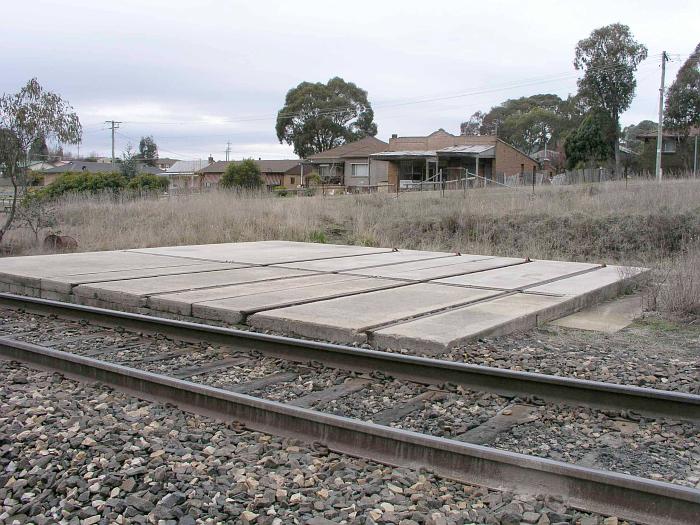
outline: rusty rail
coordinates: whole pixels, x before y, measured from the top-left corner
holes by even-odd
[[[365,372],[379,371],[387,375],[424,384],[442,385],[447,383],[506,396],[532,396],[548,401],[606,409],[627,410],[658,417],[667,417],[700,423],[700,396],[684,393],[497,368],[371,350],[221,327],[28,297],[0,292],[0,305],[90,322],[97,324],[158,333],[185,340],[198,341],[204,340],[245,350],[252,350],[297,362],[317,361],[329,367]]]
[[[239,421],[250,429],[324,444],[331,450],[394,465],[416,468],[423,467],[448,478],[501,490],[511,490],[534,494],[545,492],[561,495],[572,505],[586,510],[651,524],[685,525],[695,523],[700,511],[700,491],[663,482],[593,469],[373,424],[270,401],[89,358],[6,338],[0,338],[0,357],[15,360],[81,380],[97,381],[138,397],[160,402],[170,402],[185,410],[225,420]]]

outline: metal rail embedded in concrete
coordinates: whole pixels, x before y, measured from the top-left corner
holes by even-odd
[[[467,483],[477,484],[497,489],[539,494],[545,492],[561,495],[571,506],[646,523],[662,523],[670,525],[686,525],[694,522],[700,513],[700,491],[667,483],[568,464],[388,427],[252,397],[38,346],[0,338],[0,355],[46,369],[58,371],[76,379],[97,381],[145,399],[172,403],[183,409],[221,419],[238,421],[253,430],[291,437],[311,443],[320,442],[333,451],[375,460],[387,464],[429,469],[439,475]]]

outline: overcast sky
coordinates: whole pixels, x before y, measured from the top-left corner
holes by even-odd
[[[15,92],[32,76],[49,90],[58,92],[76,108],[85,129],[80,153],[95,151],[106,156],[110,150],[110,134],[102,121],[109,119],[123,121],[116,138],[119,152],[130,142],[136,147],[141,135],[154,135],[162,157],[223,159],[227,140],[232,142],[232,157],[293,158],[292,148],[277,141],[274,128],[276,112],[282,107],[287,90],[303,81],[325,81],[337,75],[367,90],[376,114],[378,137],[386,141],[393,132],[402,135],[427,134],[441,127],[454,133],[475,110],[486,110],[506,99],[540,93],[555,93],[563,97],[576,91],[577,73],[572,66],[575,44],[597,27],[618,21],[629,25],[636,38],[648,46],[650,58],[639,67],[637,97],[622,119],[624,125],[646,119],[656,120],[661,50],[668,50],[674,60],[667,67],[668,84],[699,41],[700,1],[488,1],[312,1],[150,0],[31,0],[3,0],[0,21],[0,92]]]

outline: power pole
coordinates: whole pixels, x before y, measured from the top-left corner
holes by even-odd
[[[228,140],[227,145],[225,152],[225,157],[226,161],[229,161],[229,154],[231,150],[230,146],[231,146],[230,140],[229,142]]]
[[[110,120],[112,121],[105,121],[106,124],[110,124],[111,128],[111,139],[112,143],[111,156],[111,162],[113,166],[115,163],[115,129],[119,128],[120,121]]]
[[[664,101],[665,79],[665,64],[668,59],[668,57],[665,51],[662,52],[661,69],[661,79],[659,93],[659,120],[657,130],[657,145],[656,158],[655,173],[657,182],[660,182],[662,178],[661,165],[661,161],[663,137],[663,119]]]

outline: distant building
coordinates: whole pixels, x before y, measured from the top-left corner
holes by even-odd
[[[410,136],[406,137],[392,136],[387,151],[371,154],[373,160],[382,160],[388,162],[388,183],[390,188],[414,186],[422,182],[435,182],[439,180],[456,183],[468,173],[470,177],[475,177],[478,185],[490,181],[504,183],[506,177],[519,177],[530,176],[537,172],[539,166],[537,160],[494,136],[476,136],[454,135],[440,129],[427,136]]]
[[[210,161],[213,162],[213,158],[210,157],[209,161],[201,160],[182,160],[174,162],[163,174],[169,178],[171,190],[189,190],[200,189],[198,171],[210,165]]]
[[[695,142],[695,138],[700,136],[700,127],[692,127],[687,132],[683,132],[675,130],[663,130],[662,143],[662,169],[666,172],[679,172],[692,170],[693,164]],[[637,139],[643,141],[644,145],[641,153],[643,169],[650,171],[655,170],[655,162],[657,138],[657,131],[651,131],[636,135]]]
[[[78,160],[74,160],[57,167],[45,170],[41,173],[44,177],[44,185],[48,185],[54,181],[60,176],[66,173],[77,173],[81,172],[96,173],[119,173],[119,165],[115,164],[100,162],[91,162]],[[141,173],[145,173],[161,175],[164,174],[162,170],[145,164],[140,164],[138,170]]]
[[[164,170],[166,170],[173,166],[177,161],[178,163],[178,159],[166,158],[158,158],[153,161],[159,169]]]
[[[390,145],[378,139],[370,136],[309,156],[303,160],[303,176],[306,184],[306,180],[309,176],[316,175],[326,184],[333,184],[342,185],[350,189],[374,186],[387,182],[387,174],[388,166],[387,162],[377,159],[372,161],[372,155],[387,150]]]
[[[294,188],[301,185],[301,176],[292,172],[299,166],[300,161],[292,159],[288,160],[271,160],[259,159],[254,161],[258,167],[265,186],[270,190],[281,185],[288,188]],[[221,178],[226,171],[229,165],[239,163],[243,161],[217,161],[201,169],[197,173],[199,180],[199,187],[203,189],[210,189],[218,187]]]

